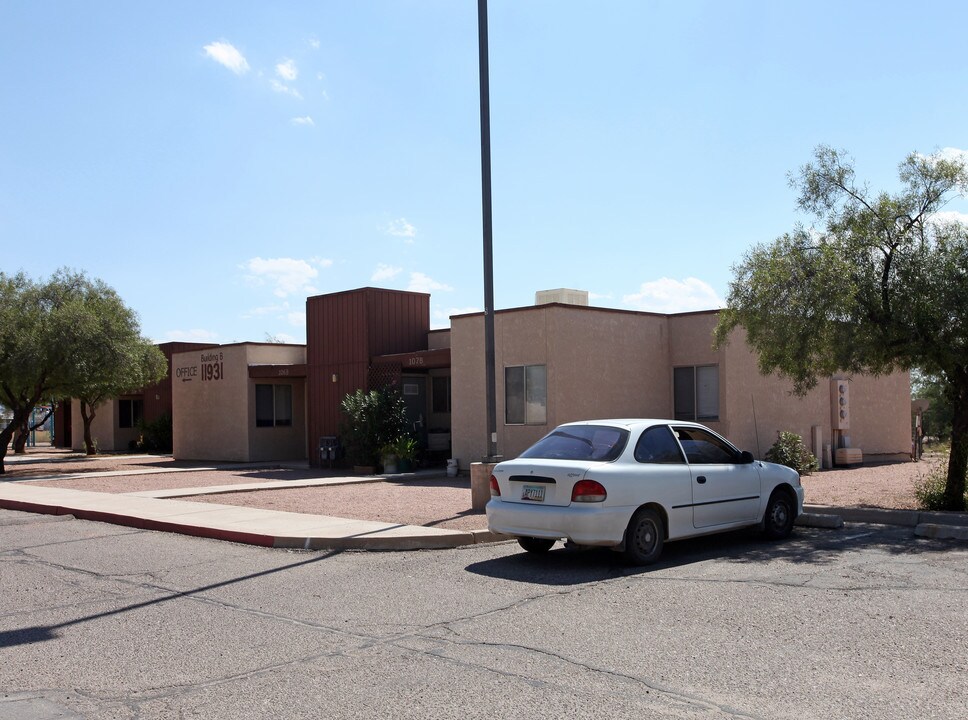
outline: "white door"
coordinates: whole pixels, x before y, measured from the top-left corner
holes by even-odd
[[[755,521],[760,505],[760,479],[756,463],[742,463],[738,451],[721,438],[708,431],[695,427],[675,426],[674,430],[686,456],[692,475],[693,523],[696,528],[702,528],[733,523]]]

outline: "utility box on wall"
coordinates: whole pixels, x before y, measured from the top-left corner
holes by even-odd
[[[850,430],[850,423],[849,381],[845,379],[831,379],[831,424],[833,430]]]

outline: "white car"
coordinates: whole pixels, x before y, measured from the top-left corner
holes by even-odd
[[[633,419],[580,422],[561,425],[515,459],[497,464],[490,479],[491,498],[486,507],[489,530],[515,536],[522,548],[533,553],[547,552],[559,538],[581,546],[606,546],[621,551],[632,564],[651,564],[659,558],[664,542],[758,525],[768,538],[787,538],[796,518],[802,511],[804,494],[797,471],[787,467],[757,460],[700,424],[668,420]]]

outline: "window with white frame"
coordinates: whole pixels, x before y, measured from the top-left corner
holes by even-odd
[[[118,424],[119,428],[134,428],[138,426],[142,419],[143,413],[143,399],[127,399],[123,398],[118,400]]]
[[[544,424],[547,420],[547,373],[545,365],[529,365],[505,367],[505,423],[509,425],[520,424]]]
[[[287,427],[292,425],[292,386],[288,384],[257,384],[255,388],[256,398],[256,427]]]
[[[707,421],[719,420],[719,381],[717,364],[705,366],[691,366],[674,368],[674,415],[676,420]]]

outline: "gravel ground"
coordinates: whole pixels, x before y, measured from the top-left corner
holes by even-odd
[[[418,479],[349,485],[242,492],[192,497],[191,501],[236,505],[349,518],[467,530],[485,528],[485,514],[470,510],[470,485],[468,477],[456,478]],[[944,457],[928,454],[920,463],[906,462],[822,471],[802,478],[807,503],[847,507],[868,507],[894,509],[915,509],[917,505],[914,491],[918,482],[943,465]],[[228,468],[155,474],[38,480],[35,484],[114,493],[221,485],[252,482],[339,476],[334,472],[277,468]],[[174,461],[169,457],[95,456],[48,462],[51,456],[34,452],[29,463],[8,463],[4,480],[28,479],[32,477],[118,470],[140,470],[199,467],[197,463]]]
[[[421,525],[460,530],[485,529],[487,524],[484,512],[470,509],[470,478],[444,478],[437,480],[433,479],[263,491],[234,493],[194,497],[194,501],[259,507],[260,508],[413,525]]]

